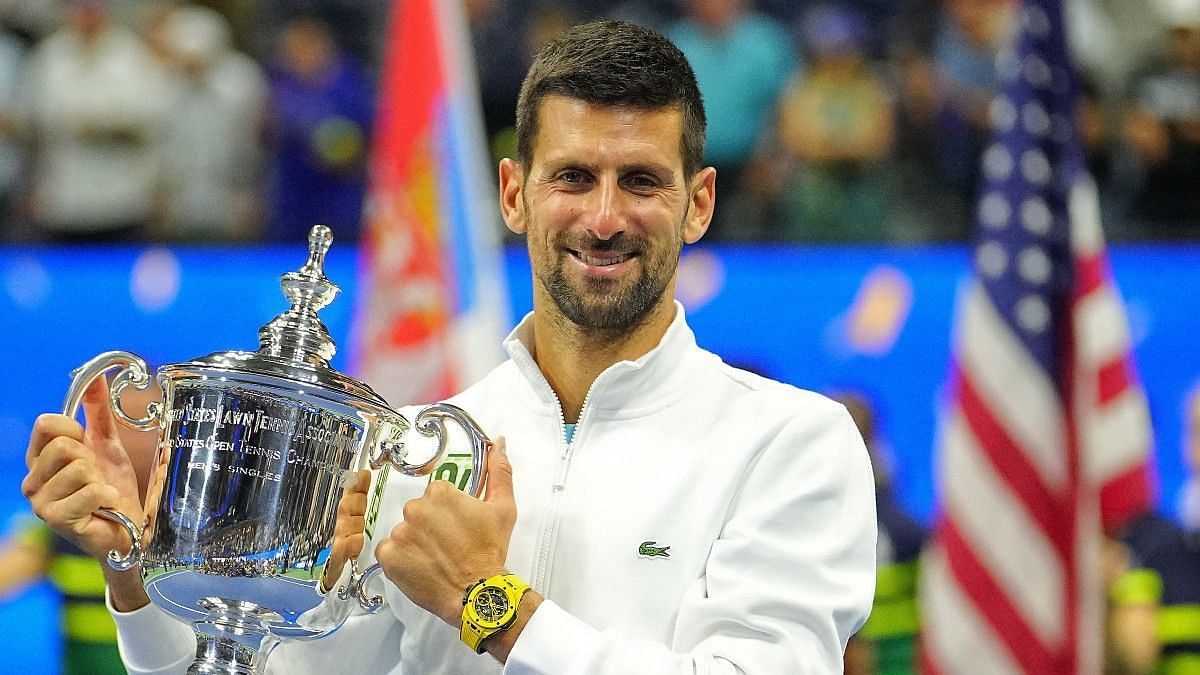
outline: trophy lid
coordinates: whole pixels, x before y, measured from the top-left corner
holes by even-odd
[[[219,352],[178,365],[189,367],[209,367],[281,378],[356,397],[387,408],[387,402],[367,385],[332,368],[329,363],[337,348],[327,329],[316,313],[332,301],[340,289],[326,277],[323,270],[324,260],[333,240],[331,229],[317,224],[310,230],[308,261],[298,270],[284,274],[281,278],[282,291],[292,306],[259,329],[260,348],[255,352],[239,351]]]

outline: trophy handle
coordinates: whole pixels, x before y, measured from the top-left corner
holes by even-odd
[[[155,401],[147,405],[147,417],[135,419],[126,414],[120,404],[120,397],[126,387],[132,384],[139,390],[145,390],[150,383],[148,366],[143,359],[127,351],[108,351],[95,357],[72,372],[72,382],[63,405],[63,415],[75,418],[84,392],[93,380],[113,368],[121,368],[109,385],[109,403],[117,419],[127,426],[142,431],[148,431],[158,427],[163,406]],[[127,570],[141,561],[141,531],[127,516],[113,509],[101,508],[96,511],[95,515],[120,525],[128,532],[132,543],[130,553],[123,555],[114,549],[108,552],[108,561],[111,567],[118,570]]]
[[[438,448],[433,456],[421,464],[413,464],[406,461],[407,452],[402,438],[381,442],[379,457],[371,459],[372,468],[378,468],[385,460],[400,471],[408,475],[417,476],[427,475],[438,467],[446,454],[448,434],[445,424],[446,420],[452,420],[466,432],[471,442],[472,458],[472,472],[465,492],[475,497],[480,497],[486,480],[486,454],[492,443],[471,416],[464,410],[452,404],[443,402],[430,405],[419,411],[415,419],[415,428],[422,436],[438,438]]]
[[[141,532],[129,518],[116,510],[105,508],[100,508],[93,514],[122,526],[130,537],[132,543],[129,553],[123,556],[117,550],[110,550],[107,555],[109,565],[114,569],[121,571],[127,570],[133,567],[141,561],[142,551]]]
[[[109,385],[109,402],[118,420],[127,426],[142,431],[148,431],[158,427],[162,409],[161,403],[153,402],[148,405],[146,418],[135,419],[126,414],[120,404],[120,397],[126,387],[132,384],[139,390],[144,390],[150,386],[149,369],[145,361],[139,357],[127,351],[108,351],[97,356],[73,371],[71,375],[73,379],[63,405],[63,414],[69,417],[75,418],[84,392],[94,379],[112,368],[122,367]]]
[[[366,586],[370,578],[380,573],[383,569],[379,563],[375,563],[359,574],[357,568],[357,561],[352,560],[350,577],[346,584],[339,587],[337,591],[338,599],[347,600],[352,597],[356,599],[360,607],[369,614],[377,613],[384,607],[384,599],[382,595],[367,596]]]
[[[493,445],[473,418],[464,410],[452,404],[442,402],[427,406],[417,413],[414,425],[417,431],[424,436],[438,438],[438,449],[431,458],[420,464],[412,464],[405,461],[407,452],[400,429],[407,427],[396,424],[396,436],[379,444],[378,453],[371,458],[370,463],[372,470],[389,465],[408,475],[417,476],[429,474],[440,464],[446,453],[448,434],[445,424],[447,420],[452,420],[464,430],[470,439],[472,448],[472,473],[465,492],[477,498],[481,496],[486,480],[486,453]],[[337,589],[338,599],[345,600],[354,597],[362,609],[372,614],[378,612],[384,605],[384,598],[380,595],[367,596],[366,583],[374,576],[382,572],[382,566],[375,562],[361,573],[357,571],[356,561],[351,561],[351,573],[348,581]]]

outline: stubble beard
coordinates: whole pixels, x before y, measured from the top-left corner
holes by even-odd
[[[682,246],[680,238],[671,249],[657,251],[647,238],[622,235],[611,240],[577,237],[565,245],[568,235],[564,234],[556,240],[553,253],[565,249],[597,251],[616,250],[636,250],[640,271],[631,284],[623,284],[621,280],[599,279],[584,279],[577,283],[568,278],[565,272],[566,257],[570,255],[564,251],[542,265],[537,276],[563,317],[576,326],[589,331],[627,331],[644,322],[660,301],[678,264]]]
[[[622,331],[630,329],[640,324],[657,304],[662,296],[669,281],[669,276],[652,269],[649,264],[645,265],[631,286],[623,287],[618,281],[602,280],[582,280],[583,288],[577,288],[565,275],[561,259],[541,281],[562,315],[578,327],[589,330]]]

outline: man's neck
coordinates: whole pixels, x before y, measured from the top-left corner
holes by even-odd
[[[535,361],[559,399],[566,423],[572,424],[577,422],[589,389],[600,373],[615,363],[640,358],[658,345],[674,318],[676,309],[670,295],[664,294],[664,298],[639,325],[627,330],[605,330],[581,328],[558,313],[551,299],[544,300],[551,306],[539,309],[535,298],[534,329]]]

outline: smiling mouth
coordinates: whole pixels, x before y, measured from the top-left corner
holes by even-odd
[[[634,257],[633,253],[595,255],[580,251],[570,250],[571,255],[589,266],[603,267],[616,265]]]

